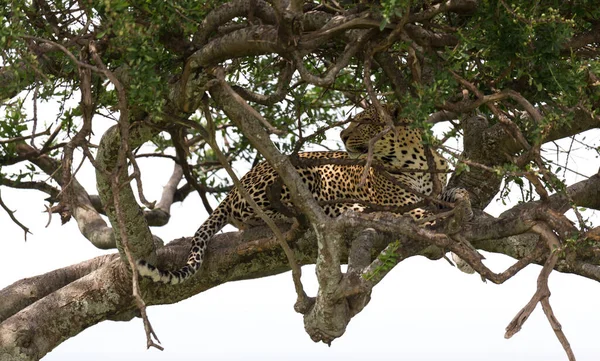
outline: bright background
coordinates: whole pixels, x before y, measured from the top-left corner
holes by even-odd
[[[540,266],[530,266],[503,285],[482,282],[478,275],[466,275],[450,266],[445,260],[431,261],[421,257],[414,257],[399,264],[374,290],[370,304],[351,321],[345,335],[330,346],[313,343],[304,331],[302,316],[294,312],[295,294],[290,273],[266,278],[225,284],[176,304],[150,307],[148,315],[166,351],[146,350],[144,330],[140,319],[124,322],[103,322],[66,341],[45,357],[45,361],[114,360],[299,360],[315,359],[340,360],[390,359],[419,360],[525,360],[530,361],[567,360],[564,352],[539,306],[521,331],[508,341],[503,338],[505,327],[533,295]],[[54,216],[49,227],[44,229],[48,219],[43,206],[44,195],[34,191],[17,190],[1,187],[2,199],[12,209],[19,209],[15,216],[34,232],[23,241],[23,232],[0,209],[0,289],[18,280],[85,260],[107,252],[96,249],[80,234],[74,220],[61,227],[59,217]],[[597,283],[580,277],[553,272],[550,277],[551,303],[579,361],[600,360],[600,314],[598,307],[600,287]],[[171,222],[165,227],[153,228],[153,232],[165,241],[192,234],[207,216],[196,193],[192,193],[185,202],[173,204]],[[163,159],[140,159],[147,200],[157,200],[171,173],[172,163]],[[589,153],[574,153],[569,167],[588,176],[597,172],[599,162]],[[485,254],[489,267],[500,272],[515,261],[506,256]],[[76,176],[91,194],[95,188],[92,168],[86,164]],[[316,294],[316,279],[313,266],[303,267],[303,281],[310,296]],[[496,216],[506,207],[495,201],[486,211]],[[598,143],[599,132],[587,132],[586,143]],[[580,175],[568,172],[569,184],[584,178]],[[598,215],[588,211],[589,216],[598,224]],[[516,194],[510,199],[513,204],[519,200]],[[568,148],[570,141],[558,145]],[[336,133],[328,139],[338,138]]]

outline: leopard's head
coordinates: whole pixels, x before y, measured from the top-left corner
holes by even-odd
[[[421,146],[421,138],[418,130],[408,129],[406,121],[402,121],[398,118],[399,108],[389,105],[384,105],[383,109],[394,123],[395,129],[390,129],[384,134],[380,134],[388,128],[388,124],[373,105],[353,117],[348,127],[341,132],[341,137],[349,154],[353,158],[365,157],[369,149],[369,142],[379,135],[379,139],[373,144],[373,152],[375,157],[384,161],[393,157],[402,156],[402,150],[410,146],[415,145]]]

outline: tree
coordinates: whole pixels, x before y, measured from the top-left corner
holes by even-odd
[[[0,7],[6,26],[1,28],[2,58],[0,98],[5,116],[0,124],[0,183],[3,191],[37,190],[48,195],[46,206],[49,215],[58,214],[62,222],[77,222],[82,235],[99,249],[119,249],[115,253],[14,283],[0,291],[0,360],[37,360],[68,338],[101,321],[143,317],[149,346],[157,346],[144,305],[174,303],[231,280],[264,277],[291,269],[298,300],[293,308],[304,315],[305,328],[313,340],[329,343],[342,335],[350,320],[368,304],[372,290],[395,265],[416,254],[439,260],[450,250],[489,282],[502,283],[532,263],[543,265],[533,296],[507,328],[507,338],[517,332],[539,302],[570,360],[575,357],[551,307],[547,279],[553,269],[600,282],[599,229],[592,226],[582,208],[600,209],[600,174],[569,185],[565,180],[572,148],[552,152],[548,146],[565,137],[596,155],[599,146],[577,135],[600,126],[599,74],[600,10],[593,1],[554,2],[450,0],[446,1],[322,2],[243,0],[202,2],[190,1],[13,1]],[[448,186],[466,189],[469,196],[438,216],[433,230],[380,212],[343,215],[334,219],[325,216],[294,170],[295,152],[322,141],[327,130],[343,125],[346,110],[371,104],[380,108],[382,103],[392,103],[423,132],[426,144],[441,151],[456,165]],[[169,269],[182,264],[189,249],[189,239],[175,240],[164,247],[148,228],[168,224],[171,205],[197,192],[210,214],[209,195],[220,199],[234,184],[222,171],[231,172],[231,162],[255,164],[264,159],[272,165],[291,192],[298,222],[217,235],[212,241],[201,275],[179,286],[166,286],[132,276],[131,267],[141,257]],[[176,165],[158,203],[146,200],[138,158],[166,157]],[[315,298],[307,297],[299,278],[302,265],[316,263],[320,288]],[[506,254],[518,261],[500,274],[486,267],[478,250]],[[514,190],[521,201],[495,218],[484,211],[497,194],[504,199]],[[94,165],[98,196],[79,184],[77,171],[83,162]],[[0,204],[27,236],[27,226],[0,197]],[[440,142],[432,136],[431,126],[444,122],[448,128]],[[52,118],[37,111],[45,103],[56,104]],[[449,138],[462,140],[460,151],[447,146]],[[92,143],[92,134],[102,135],[98,144]],[[422,201],[434,207],[435,196]],[[464,216],[472,209],[475,215],[470,221]],[[573,210],[575,223],[564,215]],[[347,272],[341,272],[341,263],[349,263]],[[34,297],[18,292],[26,287]],[[362,159],[364,167],[377,165]]]

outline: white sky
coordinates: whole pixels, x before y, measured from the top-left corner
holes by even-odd
[[[540,266],[530,266],[503,285],[483,283],[478,275],[466,275],[448,265],[444,260],[433,262],[417,256],[401,263],[375,288],[370,304],[351,321],[345,335],[330,346],[313,343],[304,331],[302,316],[293,311],[295,295],[290,273],[262,279],[225,284],[176,304],[149,308],[150,319],[166,351],[146,350],[143,327],[140,319],[124,322],[103,322],[66,341],[45,357],[45,361],[96,360],[293,360],[320,359],[335,360],[393,359],[416,360],[567,360],[564,353],[539,306],[518,334],[508,341],[503,338],[505,327],[533,295]],[[55,215],[49,228],[44,228],[48,218],[44,211],[42,194],[34,191],[17,191],[2,186],[2,198],[9,207],[19,210],[15,215],[34,232],[24,241],[22,232],[0,209],[0,289],[18,280],[88,259],[106,252],[94,248],[79,232],[74,221],[62,226]],[[551,303],[579,361],[598,360],[600,356],[600,313],[598,307],[600,288],[597,283],[583,278],[554,272],[550,277]],[[207,217],[195,192],[182,203],[173,204],[170,224],[152,230],[165,241],[192,234]],[[140,159],[146,196],[151,201],[157,199],[171,172],[172,164],[164,159]],[[598,171],[598,159],[583,155],[575,157],[570,163],[576,171],[589,175]],[[507,257],[486,254],[488,266],[500,272],[514,261]],[[317,289],[313,266],[303,268],[303,280],[310,296],[314,296]],[[95,190],[93,171],[85,165],[77,177],[88,190]],[[502,204],[496,203],[487,211],[498,215]],[[599,133],[593,133],[596,144]],[[583,179],[574,176],[573,181]]]

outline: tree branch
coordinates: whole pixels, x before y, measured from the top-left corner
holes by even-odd
[[[274,25],[276,22],[275,13],[271,6],[266,2],[262,0],[255,0],[251,1],[245,0],[235,0],[226,3],[212,10],[203,20],[198,31],[194,36],[193,42],[196,47],[200,47],[206,44],[211,33],[217,30],[218,27],[225,24],[235,18],[246,16],[251,13],[252,15],[257,17],[267,24]]]
[[[70,210],[74,217],[83,236],[91,242],[96,247],[100,249],[114,249],[116,246],[112,228],[108,227],[106,223],[98,213],[91,202],[89,196],[81,184],[73,177],[70,184],[73,188],[73,198]],[[22,156],[26,156],[37,166],[48,175],[54,179],[57,183],[62,184],[63,180],[58,171],[61,169],[61,163],[55,160],[46,155],[39,155],[39,151],[24,143],[18,143],[16,149],[18,154]]]

